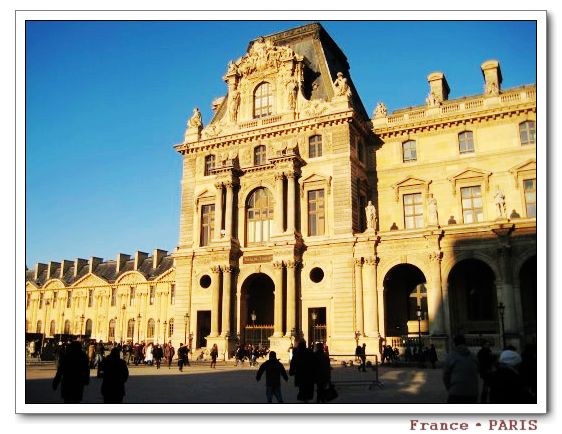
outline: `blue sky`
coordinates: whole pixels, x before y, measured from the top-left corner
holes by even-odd
[[[186,121],[195,105],[201,108],[205,124],[211,119],[211,100],[226,93],[226,86],[222,79],[227,63],[243,55],[251,39],[307,23],[286,21],[226,22],[73,22],[40,21],[26,23],[26,262],[30,268],[37,262],[95,256],[113,260],[118,252],[133,254],[137,250],[151,252],[155,248],[174,250],[178,239],[180,196],[181,158],[171,146],[182,141]],[[492,57],[500,61],[505,88],[536,82],[536,38],[534,22],[399,22],[328,22],[321,22],[346,55],[351,67],[351,76],[370,115],[378,101],[384,101],[391,110],[423,103],[428,91],[426,76],[433,71],[444,71],[451,88],[451,98],[481,93],[484,86],[479,64]]]

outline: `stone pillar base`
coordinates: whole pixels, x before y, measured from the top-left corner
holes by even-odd
[[[289,358],[289,348],[291,344],[291,340],[290,336],[272,336],[269,338],[270,344],[270,351],[275,351],[277,355],[277,358],[284,362],[288,362]]]

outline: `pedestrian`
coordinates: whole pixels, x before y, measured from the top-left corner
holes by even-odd
[[[93,369],[95,365],[95,344],[93,340],[91,340],[88,345],[87,350],[87,354],[89,362],[89,365],[90,369]]]
[[[497,404],[509,404],[530,403],[531,399],[520,371],[522,361],[521,357],[515,350],[507,349],[501,352],[498,360],[497,369],[491,373],[489,377],[490,395],[490,403]]]
[[[291,361],[293,356],[294,346],[293,348],[293,344],[292,342],[288,350],[289,356],[289,365]]]
[[[175,354],[175,349],[172,344],[170,340],[165,350],[165,357],[168,363],[168,367],[169,369],[171,368],[172,360]]]
[[[463,335],[459,335],[454,338],[454,347],[447,357],[444,367],[443,378],[445,386],[448,392],[448,398],[447,403],[463,404],[472,403],[476,403],[478,398],[478,364],[476,359],[472,354],[466,345],[465,339]]]
[[[480,396],[480,403],[488,403],[489,397],[489,380],[495,360],[490,347],[490,342],[486,340],[482,341],[481,349],[477,352],[477,357],[479,368],[479,374],[482,380],[483,384],[482,390]]]
[[[316,360],[311,350],[306,345],[305,341],[301,340],[298,344],[291,361],[289,375],[295,377],[295,385],[298,389],[297,400],[302,401],[306,403],[313,399],[316,367]]]
[[[431,344],[431,346],[428,352],[428,358],[431,364],[433,370],[434,369],[436,368],[436,363],[438,359],[438,358],[435,346],[434,344]]]
[[[95,367],[99,366],[99,364],[103,359],[105,354],[105,350],[102,339],[96,344],[95,351]]]
[[[210,353],[211,359],[211,363],[210,367],[212,368],[216,368],[216,363],[218,355],[218,349],[217,344],[214,344],[212,348]]]
[[[153,345],[154,344],[150,343],[145,347],[145,363],[148,365],[152,366],[153,364]]]
[[[101,388],[101,393],[104,399],[104,403],[115,404],[121,403],[125,394],[125,383],[128,379],[129,373],[126,362],[120,358],[120,352],[118,348],[113,348],[107,358],[102,361],[103,369],[103,378]]]
[[[180,371],[183,371],[183,365],[185,364],[185,360],[187,351],[187,346],[184,346],[183,343],[180,343],[180,346],[178,350],[178,366]]]
[[[357,356],[357,351],[359,351],[358,357],[359,355],[360,364],[358,370],[361,371],[366,372],[366,345],[364,342],[363,344],[360,348],[359,345],[356,350],[356,354]]]
[[[59,384],[61,385],[61,393],[64,403],[80,403],[83,396],[83,389],[85,385],[89,384],[89,377],[90,373],[88,359],[87,355],[82,351],[80,342],[74,341],[67,348],[61,360],[52,384],[53,391],[57,389]]]
[[[160,369],[161,362],[161,358],[162,360],[164,354],[162,348],[159,344],[156,344],[154,349],[153,352],[153,356],[157,369]]]
[[[283,403],[281,388],[280,378],[283,377],[285,381],[288,381],[288,377],[285,368],[279,361],[276,356],[276,352],[272,350],[269,354],[269,360],[261,364],[256,375],[256,380],[259,382],[264,371],[266,375],[266,397],[268,403],[271,403],[274,395],[279,403]]]
[[[329,359],[328,355],[324,351],[324,346],[320,342],[316,344],[316,352],[313,354],[316,359],[316,375],[315,380],[317,388],[317,403],[322,403],[326,402],[325,394],[327,389],[331,386],[331,368]]]

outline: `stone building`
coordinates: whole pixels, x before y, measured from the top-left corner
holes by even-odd
[[[518,346],[536,338],[536,98],[534,85],[504,90],[498,61],[483,62],[484,93],[451,101],[445,74],[436,71],[428,76],[429,94],[424,104],[391,113],[379,102],[371,120],[353,84],[346,57],[322,26],[315,23],[256,39],[241,58],[229,62],[224,76],[226,95],[213,101],[214,117],[204,126],[199,110],[194,108],[182,143],[175,146],[183,161],[179,246],[170,257],[157,249],[151,259],[139,251],[133,260],[119,256],[117,261],[97,264],[98,260],[41,264],[27,274],[28,320],[34,332],[48,310],[39,297],[53,301],[54,290],[80,301],[64,302],[55,315],[61,325],[63,315],[76,323],[78,313],[93,322],[92,336],[110,340],[110,321],[123,331],[137,330],[140,339],[150,339],[148,321],[174,323],[173,330],[159,328],[158,339],[172,339],[176,345],[192,335],[194,348],[216,346],[227,358],[239,342],[263,343],[285,358],[291,342],[299,338],[326,341],[332,354],[353,354],[356,344],[366,342],[368,352],[378,352],[381,344],[403,345],[405,337],[422,335],[444,352],[452,335],[464,332],[474,344],[487,337],[498,347],[503,339]],[[130,322],[140,314],[140,329]]]

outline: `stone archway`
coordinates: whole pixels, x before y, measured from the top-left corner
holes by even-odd
[[[384,289],[385,328],[387,337],[417,336],[421,329],[421,334],[427,334],[428,330],[428,314],[427,299],[426,278],[422,271],[417,267],[411,264],[404,263],[396,265],[389,270],[386,274],[383,281]],[[417,313],[418,306],[420,306],[422,314],[420,323],[418,322]]]
[[[520,268],[519,273],[519,280],[521,301],[523,321],[525,337],[527,342],[531,342],[536,341],[537,307],[537,258],[535,254],[524,262]]]
[[[266,347],[270,346],[268,338],[273,334],[274,314],[274,294],[275,286],[273,281],[267,274],[261,273],[253,273],[244,280],[241,289],[240,321],[241,339],[241,343],[250,343],[255,344],[260,343]]]

